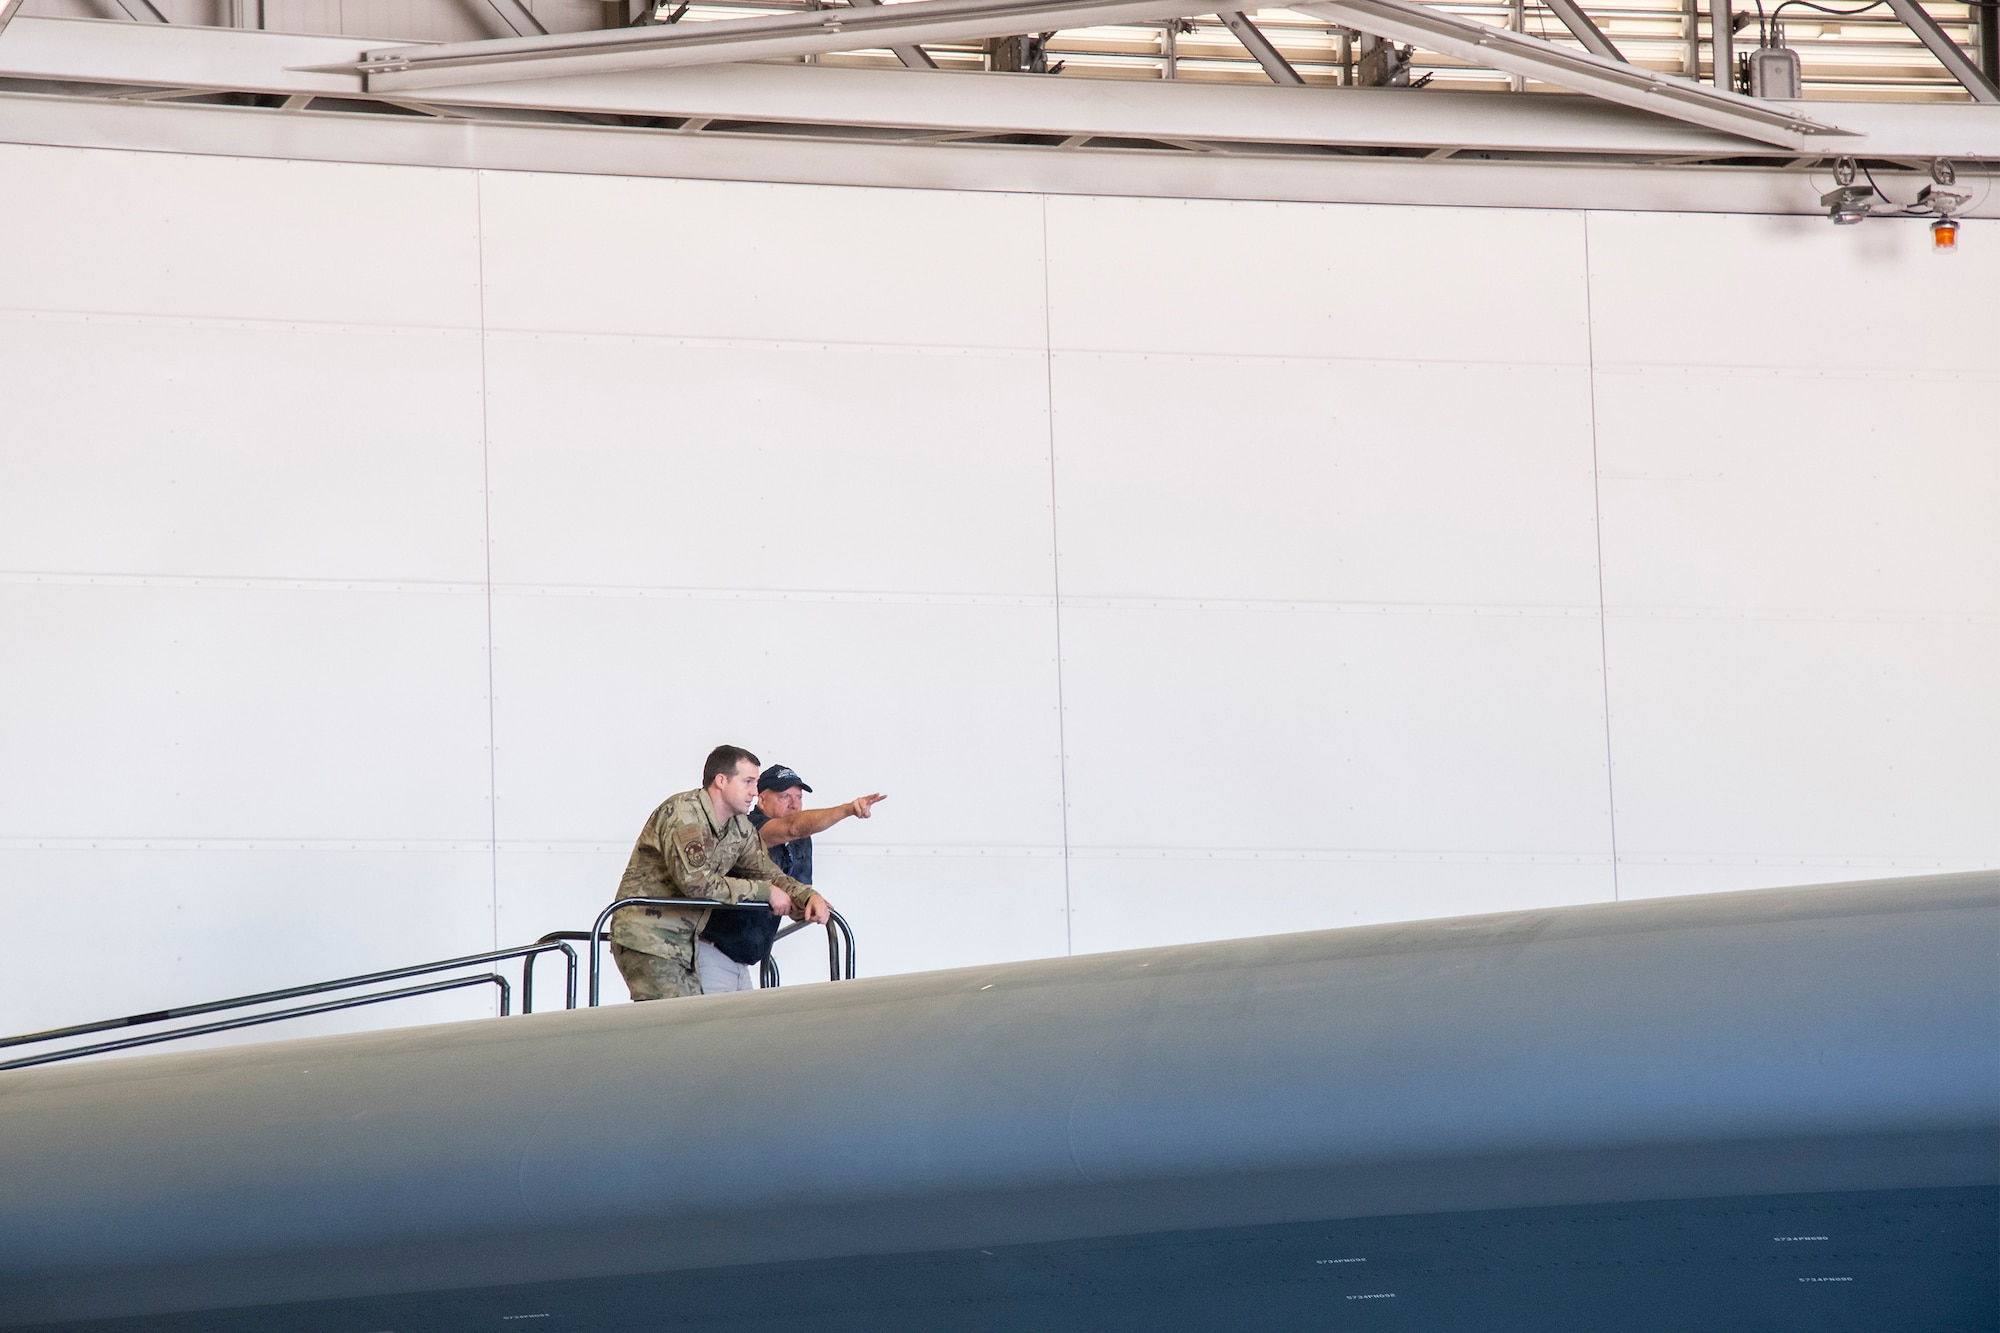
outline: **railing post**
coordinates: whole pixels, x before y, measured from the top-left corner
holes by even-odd
[[[829,921],[827,927],[830,941],[836,926],[845,945],[845,957],[844,976],[837,975],[832,979],[856,979],[855,946],[853,932],[844,918],[836,911],[829,910]]]
[[[578,961],[574,950],[553,933],[542,937],[530,951],[524,955],[523,970],[523,1000],[521,1012],[525,1015],[533,1012],[533,980],[535,963],[540,953],[560,950],[566,956],[566,985],[565,1008],[573,1010],[577,1004]]]
[[[606,921],[629,900],[616,900],[601,911],[592,927],[589,943],[590,963],[589,968],[588,1007],[599,1007],[601,1002],[601,946]]]

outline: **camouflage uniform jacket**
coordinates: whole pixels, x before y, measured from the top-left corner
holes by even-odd
[[[723,903],[768,902],[773,884],[791,896],[794,918],[801,918],[814,890],[784,875],[765,852],[759,834],[746,816],[734,816],[718,827],[706,793],[699,789],[672,795],[649,816],[633,850],[619,888],[619,897],[700,898]],[[608,938],[627,949],[669,958],[686,956],[710,912],[704,909],[628,908],[614,915]]]

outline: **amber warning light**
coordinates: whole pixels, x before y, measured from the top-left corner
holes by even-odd
[[[1950,217],[1941,217],[1931,224],[1934,254],[1947,255],[1956,254],[1960,225],[1958,221]]]

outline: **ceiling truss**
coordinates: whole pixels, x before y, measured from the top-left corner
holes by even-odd
[[[742,20],[386,47],[349,37],[19,17],[0,33],[0,91],[132,101],[218,103],[279,114],[380,112],[486,124],[519,124],[900,145],[911,151],[980,145],[1063,153],[1145,152],[1201,159],[1412,160],[1450,171],[1471,160],[1683,168],[1716,164],[1792,170],[1843,155],[1890,163],[2000,162],[2000,106],[1767,102],[1637,66],[1620,57],[1496,28],[1409,0],[1307,0],[1293,7],[1365,33],[1448,51],[1587,94],[1577,99],[1309,85],[1244,12],[1218,14],[1272,81],[1269,85],[1116,82],[939,71],[923,46],[1073,23],[1174,19],[1204,0],[916,0],[903,4],[864,3]],[[910,69],[813,67],[774,59],[862,47],[890,47]],[[519,0],[488,0],[510,28],[536,22]]]
[[[1888,5],[1911,29],[1954,78],[1977,100],[1988,103],[2000,103],[2000,87],[1996,87],[1993,77],[1973,64],[1916,0],[1887,0]],[[1988,6],[1985,22],[1992,23],[1996,18],[1993,6]]]
[[[1274,83],[1285,86],[1302,87],[1305,81],[1263,32],[1242,12],[1223,10],[1216,13],[1218,17],[1238,39]]]
[[[1849,132],[1804,112],[1804,103],[1764,101],[1684,78],[1642,69],[1615,57],[1574,50],[1533,36],[1496,29],[1411,0],[1304,0],[1297,9],[1391,39],[1413,43],[1614,102],[1795,150],[1804,150],[1809,140],[1833,141]]]

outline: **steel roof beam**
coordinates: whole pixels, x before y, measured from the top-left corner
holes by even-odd
[[[1575,0],[1543,0],[1544,3],[1582,44],[1586,49],[1604,58],[1625,61],[1622,54]]]
[[[521,0],[486,0],[487,4],[510,30],[518,36],[533,36],[546,35],[548,30],[526,7]]]
[[[428,103],[567,110],[587,113],[903,127],[940,133],[1094,134],[1127,137],[1629,155],[1726,153],[1746,147],[1740,138],[1584,98],[1516,98],[1469,91],[1357,89],[1313,91],[1230,83],[1105,81],[773,64],[736,64],[525,80],[433,90],[420,99]],[[347,97],[364,96],[358,77],[309,70],[359,58],[364,44],[350,38],[22,17],[0,44],[0,76],[49,82]],[[1896,116],[1895,151],[1923,156],[1976,156],[2000,148],[2000,116],[1987,131],[1983,107],[1873,104],[1854,111],[1878,119]]]
[[[928,42],[957,42],[1091,26],[1159,21],[1214,13],[1214,0],[917,0],[911,3],[803,11],[744,19],[482,41],[372,49],[363,60],[337,69],[362,75],[369,91],[405,91],[579,73],[668,68],[852,51]]]
[[[1304,86],[1304,80],[1261,30],[1256,27],[1246,15],[1238,11],[1218,10],[1215,15],[1238,39],[1248,52],[1254,57],[1274,84],[1289,86]]]
[[[1917,36],[1954,78],[1979,102],[2000,103],[2000,88],[1977,67],[1915,0],[1887,0],[1888,5]],[[1992,22],[1994,12],[1990,7],[1982,21]]]
[[[0,46],[0,76],[60,81],[201,88],[216,91],[295,93],[352,97],[361,94],[360,81],[350,76],[314,73],[291,67],[359,57],[365,45],[357,38],[285,34],[258,30],[146,24],[96,19],[55,19],[26,16],[15,19]]]
[[[581,76],[440,89],[417,100],[438,104],[626,115],[909,129],[934,134],[1075,134],[1180,141],[1472,150],[1605,157],[1725,157],[1760,151],[1737,136],[1590,98],[1513,96],[1469,91],[1369,89],[1305,90],[1250,84],[1109,81],[777,64],[747,64]],[[366,45],[355,38],[20,16],[0,41],[0,77],[32,81],[79,95],[150,89],[182,89],[353,98],[363,95],[358,77],[299,69],[359,59]],[[1810,110],[1835,113],[1856,136],[1808,152],[1909,159],[2000,160],[2000,106],[1960,102],[1812,104]]]
[[[921,46],[906,43],[895,45],[889,48],[906,68],[938,69],[936,62]],[[880,0],[849,0],[850,7],[870,7],[879,5]]]
[[[1278,156],[1019,146],[931,145],[576,126],[447,121],[424,117],[37,96],[0,91],[0,141],[272,159],[664,178],[1189,199],[1296,200],[1557,209],[1587,208],[1823,216],[1816,190],[1796,172],[1778,168],[1620,165],[1602,162],[1452,160],[1313,154]],[[1968,212],[1978,217],[1996,216],[1997,200]],[[1898,178],[1913,192],[1927,175]],[[1961,104],[1930,109],[1984,112]]]
[[[1847,135],[1849,131],[1811,118],[1797,108],[1804,104],[1762,101],[1449,14],[1443,10],[1405,0],[1307,0],[1289,7],[1372,35],[1414,45],[1482,66],[1526,76],[1577,92],[1798,151],[1812,139]],[[1831,143],[1825,151],[1846,151]]]

